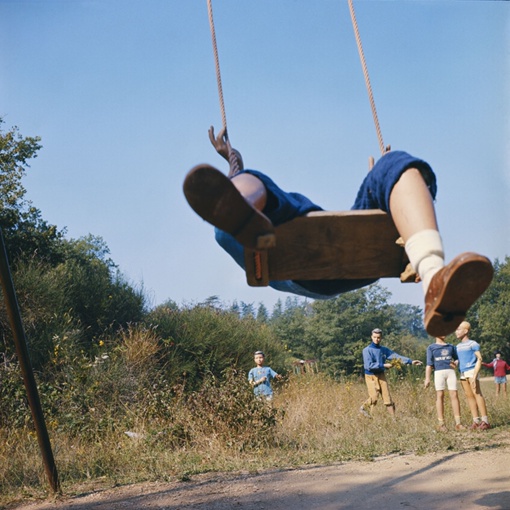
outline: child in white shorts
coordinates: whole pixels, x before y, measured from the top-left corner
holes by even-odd
[[[438,431],[445,432],[448,430],[444,421],[444,391],[448,389],[455,421],[455,430],[463,430],[464,428],[461,422],[460,406],[457,389],[457,382],[455,370],[457,358],[456,350],[454,346],[445,342],[443,337],[436,337],[436,342],[428,346],[427,351],[426,374],[424,385],[426,389],[430,384],[430,377],[434,369],[434,383],[436,391],[436,406],[438,421]]]

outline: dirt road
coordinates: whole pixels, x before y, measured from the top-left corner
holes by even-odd
[[[16,510],[131,510],[140,509],[181,510],[265,510],[324,510],[363,509],[392,510],[402,508],[432,510],[510,510],[510,446],[485,450],[436,455],[398,455],[381,458],[371,462],[348,462],[325,467],[318,466],[301,469],[272,471],[254,475],[203,475],[186,482],[138,484],[85,494],[66,500],[18,505]]]

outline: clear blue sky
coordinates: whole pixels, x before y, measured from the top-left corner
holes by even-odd
[[[0,113],[8,128],[16,124],[24,136],[41,136],[43,147],[24,181],[29,197],[48,222],[67,228],[69,237],[77,238],[91,233],[103,237],[120,269],[131,282],[144,287],[153,305],[172,299],[180,303],[198,302],[216,294],[224,301],[264,302],[269,308],[286,295],[269,289],[250,289],[237,265],[214,243],[212,229],[190,210],[181,192],[184,174],[197,163],[208,162],[227,169],[208,141],[207,127],[222,128],[205,0],[0,0]],[[426,159],[438,174],[437,212],[448,260],[461,251],[478,251],[494,259],[510,255],[510,1],[357,0],[355,6],[385,143]],[[243,154],[246,166],[269,172],[284,189],[304,192],[326,209],[350,209],[370,155],[378,156],[379,151],[346,0],[214,0],[214,10],[230,139]],[[421,286],[383,280],[396,302],[422,304]]]

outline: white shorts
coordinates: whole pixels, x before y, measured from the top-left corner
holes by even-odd
[[[434,371],[434,382],[436,391],[441,391],[446,389],[450,390],[457,390],[457,383],[456,374],[454,369],[445,369],[441,370]]]
[[[463,380],[472,379],[474,375],[474,369],[471,369],[460,373],[460,379]],[[479,376],[479,374],[477,377],[478,380]]]

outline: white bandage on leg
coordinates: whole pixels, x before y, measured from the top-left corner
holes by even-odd
[[[422,280],[424,293],[426,293],[430,282],[435,273],[441,269],[444,265],[444,253],[442,240],[438,231],[430,229],[418,232],[411,236],[407,241],[405,245],[405,249],[412,267],[418,274]]]

